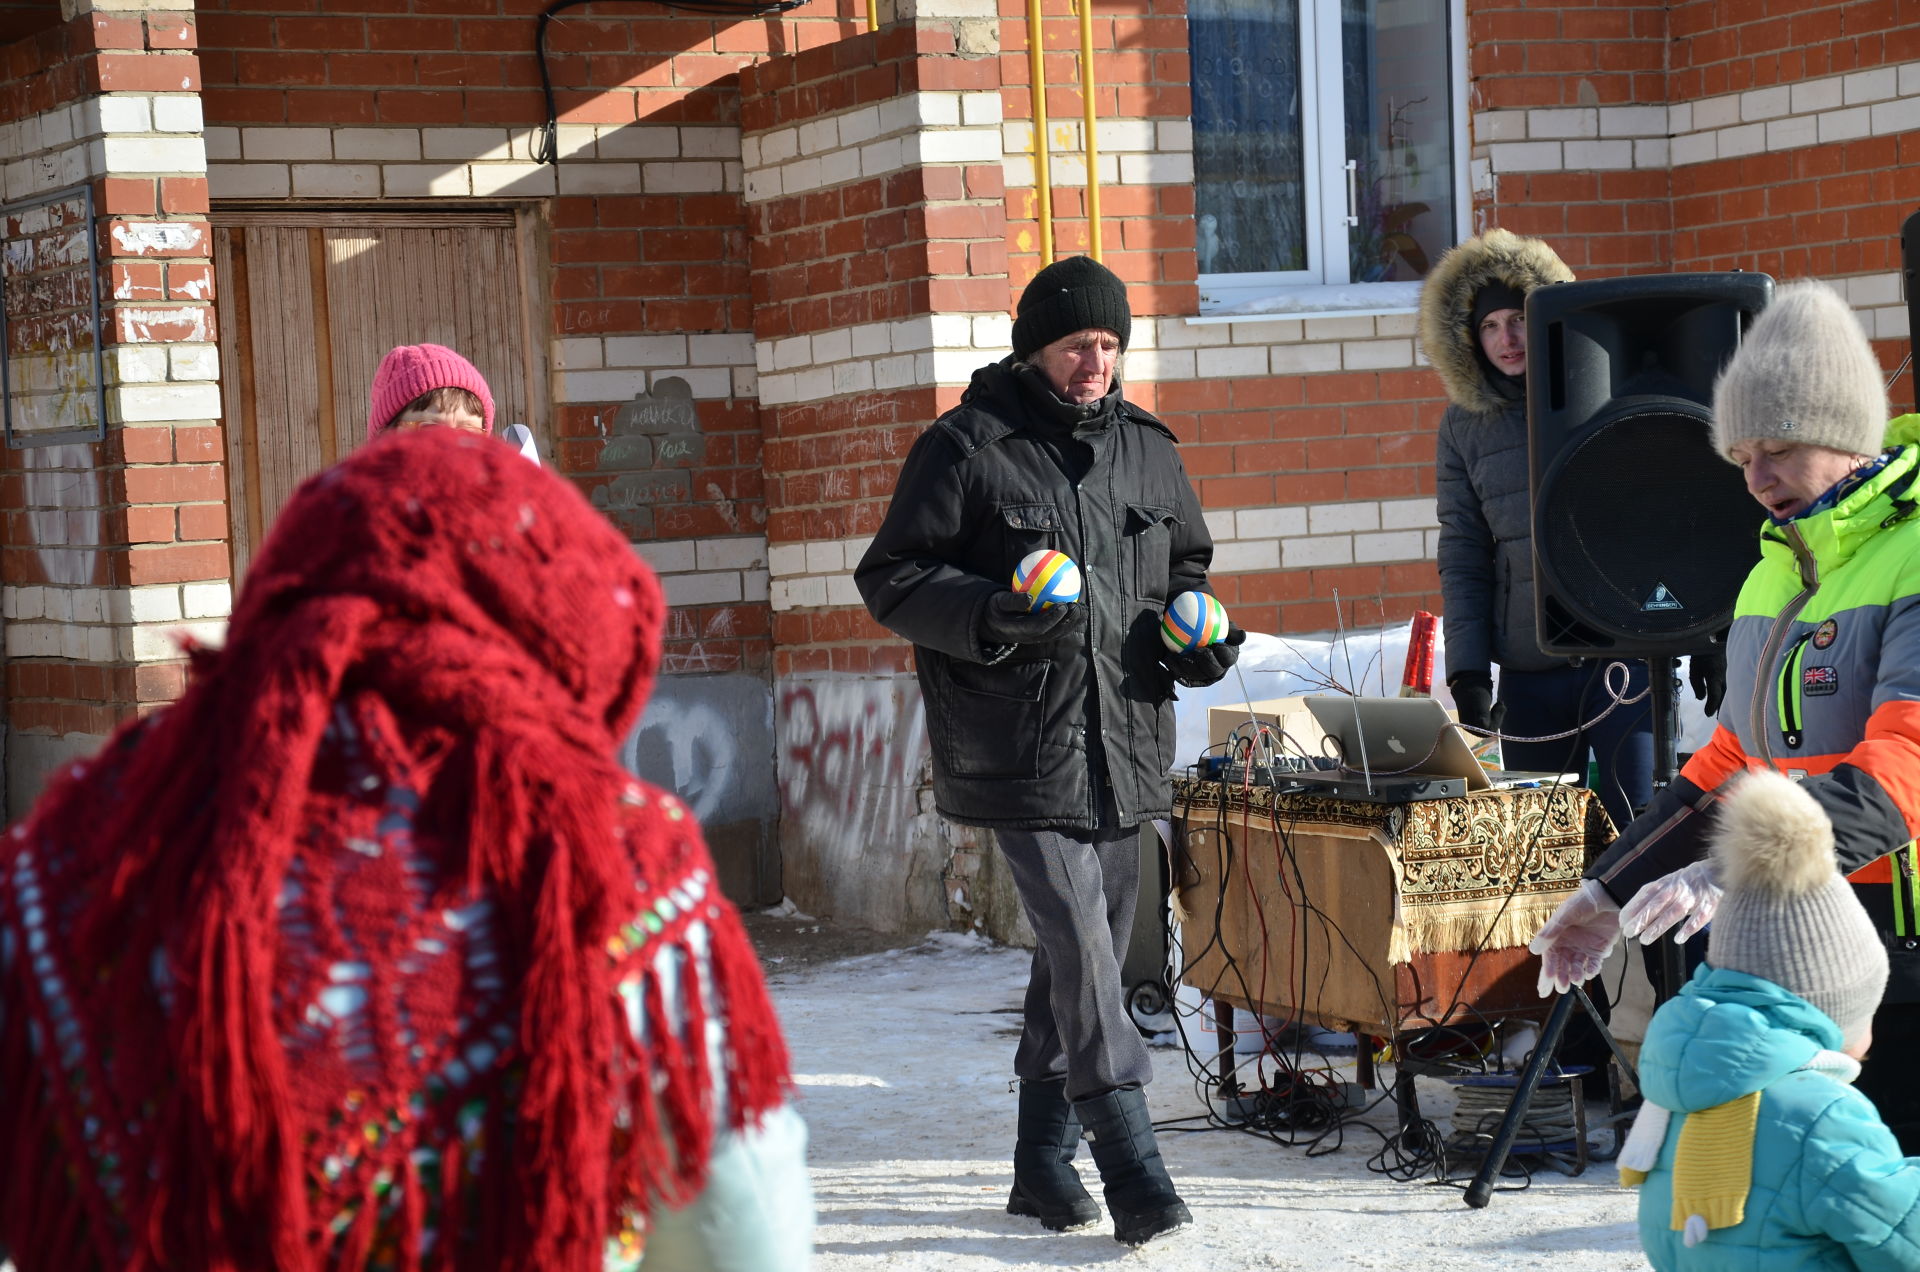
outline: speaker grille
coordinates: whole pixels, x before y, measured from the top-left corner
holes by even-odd
[[[1566,450],[1535,492],[1537,559],[1574,616],[1612,638],[1601,642],[1630,654],[1635,641],[1661,642],[1708,633],[1729,623],[1737,592],[1758,555],[1757,529],[1765,514],[1746,492],[1738,471],[1712,448],[1704,410],[1687,411],[1692,404],[1666,398],[1645,406],[1622,405]],[[1551,647],[1576,633],[1541,631],[1542,646]]]

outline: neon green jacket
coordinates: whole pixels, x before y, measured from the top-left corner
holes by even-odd
[[[1920,928],[1914,917],[1920,897],[1911,842],[1920,826],[1920,514],[1920,415],[1906,415],[1887,427],[1890,460],[1827,508],[1761,529],[1762,556],[1740,591],[1728,640],[1727,695],[1712,738],[1587,872],[1623,903],[1646,883],[1705,855],[1705,837],[1717,789],[1745,768],[1767,766],[1801,777],[1833,822],[1837,855],[1890,940],[1894,971],[1886,1001],[1920,1001]]]

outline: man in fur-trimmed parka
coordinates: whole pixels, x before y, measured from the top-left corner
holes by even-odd
[[[1603,715],[1607,705],[1604,659],[1580,667],[1541,651],[1536,640],[1525,387],[1526,360],[1525,298],[1535,287],[1573,280],[1572,272],[1545,242],[1495,229],[1461,243],[1440,260],[1423,287],[1419,320],[1421,342],[1450,399],[1437,439],[1438,563],[1443,596],[1447,681],[1464,725],[1524,738],[1566,733]],[[1507,768],[1586,774],[1589,749],[1598,763],[1598,794],[1616,825],[1625,825],[1651,792],[1653,750],[1650,706],[1645,699],[1631,708],[1618,708],[1570,740],[1502,743]],[[1645,665],[1630,663],[1627,696],[1639,694],[1648,683]],[[1496,699],[1493,666],[1501,670]]]

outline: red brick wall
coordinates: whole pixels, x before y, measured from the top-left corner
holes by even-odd
[[[73,111],[38,132],[41,149],[8,158],[28,158],[41,191],[59,186],[78,149],[104,154],[109,172],[91,182],[101,277],[109,428],[104,442],[8,449],[0,460],[0,512],[6,519],[0,583],[8,604],[7,715],[12,735],[8,784],[20,795],[19,773],[37,771],[146,706],[178,696],[184,665],[171,645],[152,646],[139,624],[156,588],[208,617],[224,614],[227,567],[225,501],[218,428],[209,419],[211,400],[211,275],[206,243],[207,186],[203,176],[169,170],[177,154],[176,113],[157,121],[154,102],[171,112],[199,85],[193,19],[177,12],[86,14],[6,48],[0,117],[26,120],[108,91],[149,125],[131,124],[125,112],[105,118],[110,145],[85,137]],[[186,603],[180,584],[197,585]]]
[[[368,14],[318,15],[308,5],[262,0],[229,0],[201,11],[208,125],[534,128],[546,118],[534,45],[539,3],[448,0]],[[738,193],[715,190],[680,194],[565,193],[546,199],[550,331],[557,337],[745,332],[751,328],[744,206]],[[828,40],[853,29],[852,20],[814,6],[792,19],[740,21],[688,16],[650,6],[610,4],[567,10],[547,33],[548,65],[562,124],[733,124],[739,119],[738,72],[770,51]],[[704,452],[684,496],[617,520],[638,541],[693,539],[765,530],[758,414],[751,399],[698,401]],[[695,656],[703,667],[754,669],[768,664],[768,617],[764,604],[682,606],[668,627],[666,665]],[[617,402],[557,402],[552,418],[558,466],[591,490],[614,479],[595,470]]]
[[[1204,508],[1268,507],[1431,497],[1434,492],[1434,437],[1445,403],[1433,399],[1434,379],[1425,371],[1383,371],[1164,383],[1150,388],[1146,403],[1180,435],[1182,459]],[[1216,592],[1240,625],[1256,632],[1304,634],[1400,622],[1419,610],[1440,611],[1437,577],[1429,562],[1398,562],[1226,574],[1214,579]]]
[[[749,208],[755,336],[766,343],[855,327],[889,329],[934,315],[996,313],[1005,310],[1008,293],[1004,179],[998,163],[927,163],[755,202]],[[919,382],[762,406],[771,544],[779,545],[871,535],[883,518],[902,456],[929,422],[959,400],[959,389]],[[916,93],[979,93],[997,88],[998,60],[960,52],[951,24],[902,24],[760,64],[743,76],[742,127],[749,138],[845,112],[884,106]],[[830,604],[774,609],[775,673],[898,671],[910,665],[910,652],[859,608],[836,599]]]
[[[1143,6],[1096,5],[1091,23],[1094,54],[1093,104],[1097,118],[1107,120],[1184,121],[1192,111],[1185,0],[1150,0]],[[1102,186],[1101,260],[1127,282],[1137,315],[1192,314],[1197,306],[1192,187],[1188,184]],[[1047,114],[1054,124],[1082,121],[1084,110],[1077,8],[1066,0],[1044,0],[1041,7]],[[1022,0],[1000,0],[1002,100],[1008,120],[1032,120],[1033,101],[1028,13]],[[1010,261],[1015,293],[1040,269],[1037,191],[1028,186],[1010,192],[1008,202]],[[1056,185],[1052,192],[1053,245],[1056,258],[1089,252],[1091,233],[1084,185]]]
[[[1667,4],[1605,2],[1539,6],[1484,1],[1468,5],[1470,111],[1663,105],[1669,101]],[[1547,238],[1578,276],[1585,278],[1671,270],[1670,236],[1673,224],[1666,171],[1613,171],[1504,174],[1476,207],[1476,228],[1496,225],[1522,234]]]
[[[1801,0],[1793,5],[1744,3],[1740,0],[1673,0],[1668,19],[1672,44],[1668,90],[1673,100],[1688,100],[1904,62],[1920,57],[1920,31],[1912,5],[1898,0]]]
[[[1673,269],[1758,269],[1782,278],[1840,278],[1900,271],[1899,227],[1920,203],[1920,132],[1902,131],[1677,167],[1673,176]],[[1668,91],[1677,102],[1888,68],[1920,59],[1920,10],[1900,0],[1807,1],[1786,12],[1724,0],[1679,0],[1670,11],[1672,49]],[[1909,339],[1876,339],[1876,351],[1887,368],[1898,367],[1912,349]],[[1895,410],[1910,409],[1917,400],[1910,368],[1891,387]]]

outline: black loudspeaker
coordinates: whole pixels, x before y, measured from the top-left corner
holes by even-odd
[[[1901,240],[1903,292],[1909,315],[1909,363],[1912,364],[1915,348],[1920,346],[1920,210],[1908,216],[1902,226]],[[1914,383],[1920,386],[1920,366],[1914,369]]]
[[[1714,380],[1772,294],[1773,280],[1764,274],[1734,272],[1633,277],[1537,287],[1527,298],[1527,394],[1537,634],[1542,651],[1563,656],[1664,657],[1701,651],[1730,621],[1738,590],[1758,556],[1757,530],[1766,514],[1746,491],[1742,477],[1712,446],[1709,411]]]

